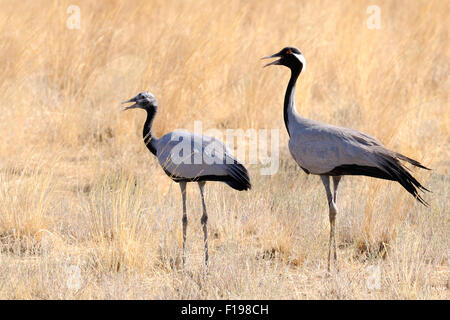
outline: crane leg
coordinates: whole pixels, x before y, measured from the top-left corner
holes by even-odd
[[[338,192],[337,192],[339,184],[339,183],[341,180],[341,176],[333,176],[333,189],[334,187],[333,199],[335,212],[335,216],[336,216],[338,212],[337,203],[337,196]],[[336,262],[336,269],[337,267],[337,254],[336,239],[334,236],[333,240],[334,244],[334,258]]]
[[[324,185],[327,197],[329,208],[330,231],[329,245],[328,260],[328,272],[330,272],[331,250],[333,245],[334,251],[333,255],[334,259],[333,265],[337,268],[337,257],[335,237],[335,220],[337,212],[337,208],[333,198],[333,195],[330,188],[330,181],[329,176],[321,176],[321,180]]]
[[[205,201],[205,188],[206,182],[202,181],[203,182],[198,182],[200,190],[202,201],[203,210],[203,214],[201,218],[201,223],[203,227],[204,238],[204,242],[205,262],[205,266],[207,266],[209,257],[208,254],[208,244],[207,240],[208,236],[207,231],[207,222],[208,218]]]
[[[183,254],[182,259],[183,263],[183,267],[185,266],[186,254],[186,234],[188,221],[187,217],[186,206],[186,182],[180,182],[180,187],[182,195],[183,209],[182,225],[183,227]]]

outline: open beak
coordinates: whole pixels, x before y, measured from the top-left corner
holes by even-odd
[[[134,102],[136,102],[132,105],[124,108],[123,111],[131,109],[138,108],[137,99],[137,97],[133,97],[135,98],[132,98],[126,101],[123,101],[122,104]]]
[[[279,53],[274,54],[270,56],[267,56],[260,59],[268,59],[280,57],[283,55],[279,52]],[[281,59],[277,59],[279,60],[276,60],[272,62],[265,65],[263,66],[266,67],[272,65],[280,65],[280,63]]]

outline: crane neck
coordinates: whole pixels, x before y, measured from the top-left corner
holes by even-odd
[[[289,121],[293,118],[294,115],[299,115],[296,109],[295,100],[295,88],[296,82],[300,74],[302,68],[291,68],[291,76],[286,90],[284,102],[284,119],[285,125],[290,137],[289,125]]]
[[[143,136],[144,142],[147,147],[152,154],[156,156],[157,151],[156,148],[156,144],[158,140],[156,137],[153,133],[152,127],[154,119],[156,114],[156,110],[154,109],[146,109],[147,115],[147,116],[143,129]]]

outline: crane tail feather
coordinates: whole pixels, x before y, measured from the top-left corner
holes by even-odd
[[[234,189],[239,190],[239,191],[251,189],[251,184],[249,175],[247,170],[243,165],[236,161],[235,163],[227,165],[227,172],[229,179],[225,181],[224,182]]]
[[[389,157],[384,157],[382,164],[383,169],[396,181],[400,183],[404,188],[407,191],[412,195],[422,204],[426,206],[430,205],[423,199],[419,193],[419,189],[421,192],[430,191],[422,185],[417,179],[413,177],[410,173],[397,159]]]
[[[189,182],[212,181],[219,181],[225,183],[234,189],[240,191],[251,189],[251,184],[249,175],[247,169],[243,165],[236,161],[234,163],[226,165],[225,175],[199,175],[195,177],[184,177],[170,172],[163,167],[164,172],[175,182]]]
[[[343,165],[336,167],[329,172],[324,174],[332,176],[349,175],[361,175],[399,182],[407,192],[411,194],[417,201],[426,206],[430,205],[423,199],[419,193],[419,191],[425,192],[431,192],[426,188],[415,178],[411,174],[405,166],[403,166],[401,162],[396,159],[397,158],[404,160],[418,167],[429,170],[416,161],[401,155],[401,157],[396,154],[396,158],[386,154],[378,154],[378,166],[362,166],[354,164],[348,165]]]
[[[424,166],[419,162],[415,160],[403,155],[399,153],[395,153],[395,157],[399,159],[407,162],[417,167],[427,170],[431,170],[431,169]]]

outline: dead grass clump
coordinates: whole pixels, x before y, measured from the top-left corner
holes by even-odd
[[[0,173],[0,241],[3,252],[7,252],[20,255],[27,254],[38,254],[41,250],[41,233],[50,228],[50,218],[49,214],[52,191],[51,185],[53,176],[40,173],[39,170],[34,170],[27,168],[18,172],[14,170]]]
[[[133,270],[145,270],[145,266],[149,266],[148,254],[149,244],[148,240],[151,234],[148,226],[151,219],[144,209],[143,190],[134,176],[122,171],[116,174],[104,176],[89,194],[89,202],[84,206],[91,220],[91,233],[90,238],[93,244],[94,255],[92,259],[95,268],[112,271]]]

